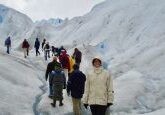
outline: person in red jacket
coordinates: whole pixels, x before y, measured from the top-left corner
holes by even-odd
[[[62,65],[62,66],[66,79],[68,79],[68,71],[70,70],[70,66],[69,57],[65,50],[62,50],[60,56],[59,55],[59,60]]]
[[[30,46],[27,40],[25,38],[22,44],[22,46],[24,53],[24,57],[26,58],[29,54],[29,48]]]

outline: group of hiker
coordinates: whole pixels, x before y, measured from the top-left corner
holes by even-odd
[[[52,52],[52,56],[56,55],[60,55],[61,51],[66,49],[62,48],[64,47],[62,46],[59,48],[58,48],[54,46],[50,46],[49,43],[49,41],[48,43],[44,37],[42,44],[41,45],[43,46],[41,46],[43,53],[44,51],[44,56],[45,60],[46,60],[51,57],[50,54],[50,52]],[[21,45],[21,48],[23,49],[24,55],[24,59],[25,57],[26,59],[29,54],[29,50],[31,45],[30,44],[27,39],[24,39]],[[40,55],[41,54],[39,50],[40,48],[40,41],[38,37],[37,37],[34,43],[35,52],[36,56]],[[6,48],[7,46],[7,51],[5,51],[9,54],[10,54],[11,42],[11,38],[10,36],[6,38],[5,43]]]
[[[68,55],[66,50],[62,50],[61,54],[58,56],[54,56],[52,62],[50,62],[47,66],[45,77],[46,81],[47,81],[49,77],[49,98],[53,99],[53,101],[51,104],[52,107],[56,107],[56,101],[59,101],[59,106],[63,106],[64,105],[63,100],[63,89],[66,89],[67,93],[67,95],[72,97],[73,110],[74,114],[75,115],[81,115],[81,98],[83,103],[83,104],[86,109],[90,108],[92,115],[105,115],[106,111],[109,106],[113,105],[113,97],[114,99],[113,90],[113,84],[111,76],[109,72],[102,67],[102,59],[99,57],[94,57],[91,61],[93,68],[86,74],[85,74],[79,69],[81,64],[81,61],[82,55],[78,48],[75,48],[74,53],[70,56]]]
[[[22,43],[22,47],[24,54],[25,59],[29,54],[29,48],[30,46],[27,40],[25,38],[24,41]],[[6,48],[7,46],[7,51],[5,51],[9,54],[10,54],[11,42],[11,37],[10,36],[6,38],[5,43]]]
[[[68,54],[66,49],[62,46],[59,48],[52,46],[50,46],[46,39],[43,39],[42,46],[42,51],[44,52],[45,60],[46,60],[51,57],[50,54],[50,50],[52,53],[53,58],[52,61],[48,63],[45,74],[45,80],[49,82],[49,93],[48,97],[52,99],[51,107],[56,107],[56,102],[59,101],[59,106],[63,106],[64,105],[63,100],[64,99],[63,94],[63,90],[66,90],[68,96],[71,96],[72,98],[73,111],[74,115],[81,115],[81,104],[83,104],[86,109],[90,108],[92,115],[105,115],[107,108],[113,104],[114,97],[113,84],[112,78],[110,73],[103,67],[104,63],[101,57],[94,57],[91,61],[92,66],[85,75],[80,69],[82,57],[82,52],[77,48],[75,48],[73,54],[71,55]],[[26,58],[29,54],[29,50],[30,46],[29,42],[25,39],[22,43],[22,47],[24,52],[24,57]],[[39,38],[36,38],[34,45],[35,50],[36,52],[36,56],[40,55],[39,49],[40,47],[40,43]],[[7,48],[7,52],[9,55],[10,51],[9,50],[11,46],[11,39],[9,36],[5,41],[5,45]]]

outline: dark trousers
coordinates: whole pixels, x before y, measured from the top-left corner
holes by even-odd
[[[107,107],[108,106],[98,105],[90,105],[90,110],[91,108],[92,115],[105,115]]]
[[[36,56],[38,56],[38,53],[40,55],[39,49],[37,47],[36,50]]]
[[[29,54],[29,49],[27,47],[27,57]]]
[[[10,46],[8,44],[7,46],[7,52],[9,55],[9,50]]]

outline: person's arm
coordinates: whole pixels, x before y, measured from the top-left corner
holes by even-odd
[[[72,84],[71,79],[72,75],[70,75],[68,80],[67,83],[67,91],[68,97],[70,95],[71,87]]]
[[[88,104],[89,90],[90,85],[89,78],[88,74],[86,80],[85,85],[85,89],[83,97],[83,102],[84,104]]]
[[[30,45],[27,41],[28,47],[29,49]]]
[[[86,77],[84,73],[83,75],[83,82],[85,82],[81,85],[83,85],[82,92],[84,94],[85,85]]]
[[[63,72],[64,84],[64,88],[62,89],[66,89],[66,77],[64,73]]]
[[[48,64],[47,67],[45,75],[45,79],[47,82],[49,72],[50,70],[50,66],[49,68],[50,64]]]
[[[109,73],[107,82],[107,86],[108,100],[108,104],[111,104],[109,103],[113,104],[114,96],[113,85],[113,81],[111,75]]]
[[[34,48],[36,48],[36,42],[35,40]]]

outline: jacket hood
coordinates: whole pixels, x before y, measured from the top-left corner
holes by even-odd
[[[92,60],[92,65],[94,65],[94,61],[97,60],[99,60],[102,65],[102,61],[101,57],[97,56],[95,56]]]

